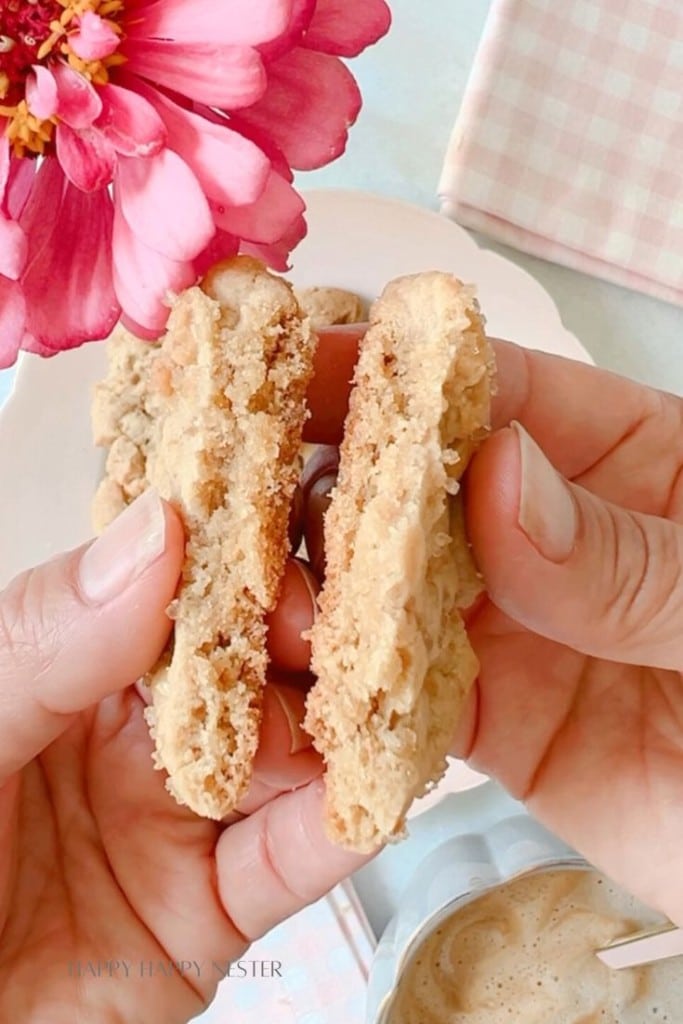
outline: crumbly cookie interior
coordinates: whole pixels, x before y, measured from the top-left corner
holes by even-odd
[[[186,528],[187,544],[181,584],[172,609],[175,625],[171,646],[147,678],[154,699],[147,713],[156,746],[157,764],[168,772],[168,787],[177,799],[205,817],[219,819],[228,814],[246,793],[257,746],[266,663],[264,615],[274,606],[288,550],[287,527],[290,503],[300,470],[299,451],[305,414],[304,394],[311,374],[315,337],[289,286],[253,260],[241,256],[214,269],[200,287],[189,289],[176,299],[162,342],[141,355],[135,348],[145,344],[120,333],[111,343],[111,378],[98,390],[94,417],[98,442],[110,444],[106,476],[95,500],[95,512],[100,523],[146,486],[153,486],[177,509]],[[113,394],[128,373],[131,411],[117,420],[111,409]],[[126,471],[112,455],[116,448],[132,456]],[[128,415],[138,424],[133,432]]]
[[[458,610],[476,591],[466,542],[459,522],[453,499],[470,456],[488,428],[493,357],[473,290],[449,275],[434,272],[401,279],[390,284],[371,310],[371,326],[362,343],[342,448],[339,478],[325,522],[327,575],[319,601],[321,612],[311,632],[314,670],[318,680],[308,698],[306,726],[326,761],[328,832],[334,841],[364,852],[403,834],[405,814],[412,800],[439,779],[446,767],[446,753],[478,666]]]

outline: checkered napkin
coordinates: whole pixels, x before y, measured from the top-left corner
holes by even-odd
[[[375,940],[353,886],[347,882],[336,887],[329,895],[288,920],[250,947],[243,960],[233,965],[229,975],[220,983],[217,996],[211,1007],[196,1020],[196,1024],[359,1024],[364,1019],[368,975],[375,944]]]
[[[495,0],[451,141],[439,188],[444,212],[462,223],[526,252],[683,305],[683,0]]]

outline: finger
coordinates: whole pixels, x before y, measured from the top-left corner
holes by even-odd
[[[247,947],[243,937],[230,923],[216,897],[213,852],[222,826],[198,816],[175,801],[165,788],[165,773],[152,769],[153,742],[143,716],[143,705],[132,688],[102,701],[96,711],[88,750],[87,781],[88,809],[96,819],[98,838],[106,852],[105,864],[113,875],[118,905],[123,904],[135,926],[128,943],[132,955],[138,948],[141,921],[167,960],[193,960],[209,962],[237,958]],[[217,979],[205,971],[196,986],[210,996]],[[119,922],[116,934],[125,937],[124,924]],[[109,883],[102,882],[103,892]]]
[[[304,532],[305,542],[311,568],[317,579],[323,581],[325,577],[326,567],[324,524],[326,514],[330,506],[333,491],[336,485],[337,477],[330,475],[319,478],[310,489],[305,505]]]
[[[320,445],[316,449],[306,465],[302,479],[303,503],[303,527],[306,550],[310,566],[317,579],[323,581],[325,574],[324,518],[331,501],[331,493],[336,484],[340,457],[339,449],[334,446]]]
[[[313,625],[319,584],[304,560],[294,558],[287,561],[276,608],[266,617],[267,633],[267,648],[273,667],[288,672],[304,672],[308,670],[311,656],[310,641],[303,636]]]
[[[535,438],[561,473],[608,499],[640,511],[661,514],[677,495],[672,494],[683,463],[683,403],[679,398],[647,387],[612,373],[571,360],[525,349],[507,342],[495,341],[498,391],[493,403],[493,426],[499,429],[516,419]]]
[[[290,509],[290,513],[288,525],[288,531],[290,550],[296,554],[303,538],[303,495],[301,487],[298,483],[294,492]]]
[[[468,531],[492,601],[505,613],[534,632],[587,654],[623,662],[683,670],[683,645],[679,634],[683,615],[683,527],[664,519],[631,512],[606,502],[581,487],[564,481],[523,428],[517,425],[498,434],[485,445],[471,466],[467,500]]]
[[[334,445],[339,444],[343,436],[343,427],[347,412],[353,374],[358,357],[359,342],[368,325],[343,325],[319,330],[319,343],[314,360],[313,376],[307,392],[307,402],[311,415],[304,428],[304,441],[315,443]]]
[[[165,611],[175,592],[183,555],[183,531],[177,516],[150,490],[126,510],[92,545],[64,555],[15,579],[0,596],[0,781],[29,761],[67,727],[73,715],[126,686],[145,673],[157,659],[166,642],[171,625]]]
[[[319,479],[328,476],[336,476],[339,469],[340,455],[338,446],[319,444],[315,448],[306,462],[301,477],[301,489],[304,506],[310,490]]]
[[[302,789],[282,795],[251,816],[227,829],[219,839],[216,849],[218,894],[229,917],[240,932],[251,940],[264,934],[282,920],[323,896],[336,884],[368,861],[369,857],[344,850],[331,843],[325,836],[323,825],[324,783],[317,779]]]
[[[470,756],[477,731],[479,707],[479,684],[476,680],[465,700],[460,717],[456,726],[456,730],[449,747],[449,753],[460,760],[467,760]]]
[[[312,738],[302,728],[305,711],[306,694],[315,681],[310,673],[295,674],[279,672],[271,667],[268,671],[268,683],[265,689],[259,745],[253,766],[253,776],[247,795],[233,812],[223,821],[228,824],[256,810],[281,792],[298,788],[320,775],[323,769],[322,757],[312,748]],[[134,687],[144,704],[152,704],[152,694],[148,687],[138,680]]]
[[[297,687],[288,684],[281,675],[276,683],[272,681],[266,686],[259,746],[253,765],[254,782],[266,787],[271,791],[283,791],[296,788],[312,780],[322,772],[322,758],[312,747],[312,739],[302,726],[305,713],[306,693]],[[238,809],[244,813],[251,813],[265,801],[260,794],[255,794],[252,787],[249,797]]]

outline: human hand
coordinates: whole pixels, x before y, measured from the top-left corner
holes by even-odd
[[[308,651],[299,634],[312,623],[313,602],[294,562],[289,565],[278,610],[271,615],[271,656],[282,669],[267,688],[261,742],[250,793],[228,827],[201,819],[174,802],[151,763],[152,746],[139,692],[130,684],[152,667],[167,641],[171,623],[164,612],[175,591],[183,555],[183,531],[173,511],[150,492],[121,516],[95,544],[61,557],[16,579],[0,596],[0,1020],[33,1024],[96,1021],[100,1024],[179,1024],[198,1014],[212,997],[227,963],[240,957],[252,940],[324,892],[365,860],[330,845],[323,835],[321,763],[301,729]],[[195,961],[201,968],[163,973],[170,961]],[[120,962],[110,978],[105,964]]]
[[[481,672],[459,748],[480,769],[495,776],[537,816],[626,888],[683,926],[683,820],[683,622],[683,400],[589,367],[507,345],[497,346],[500,387],[493,426],[499,428],[472,464],[467,490],[468,530],[490,597],[471,622],[471,637],[481,661]],[[516,419],[522,428],[505,426]]]
[[[481,671],[453,750],[498,780],[539,818],[630,891],[683,926],[683,816],[683,527],[683,400],[583,365],[499,342],[496,346],[499,392],[494,404],[494,433],[473,460],[465,485],[468,530],[489,594],[469,616],[469,635],[481,661]],[[349,387],[319,372],[315,382],[322,396],[334,388],[346,400]],[[338,443],[341,422],[337,413],[320,431],[325,441]],[[313,519],[325,508],[329,477],[310,514]],[[337,339],[349,354],[357,339],[348,332]],[[564,478],[560,478],[525,431],[532,435]]]

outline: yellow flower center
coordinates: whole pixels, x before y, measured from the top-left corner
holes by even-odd
[[[4,0],[0,0],[0,117],[7,119],[6,134],[11,141],[16,156],[42,155],[50,146],[58,118],[41,119],[30,113],[25,94],[27,77],[35,64],[47,65],[61,59],[93,84],[106,84],[111,68],[124,62],[125,58],[118,52],[98,60],[84,60],[75,53],[70,44],[70,36],[77,31],[80,17],[89,12],[96,13],[116,35],[122,36],[121,18],[125,0]]]

